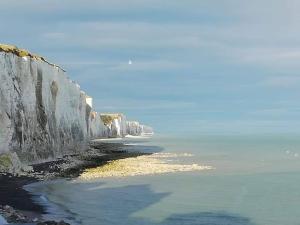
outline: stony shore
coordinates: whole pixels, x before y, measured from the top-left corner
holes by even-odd
[[[45,209],[41,206],[35,203],[32,199],[34,196],[23,189],[23,186],[35,182],[60,178],[74,178],[86,180],[109,177],[118,177],[144,175],[148,175],[177,172],[195,171],[212,169],[212,167],[195,164],[188,164],[172,163],[173,159],[180,157],[192,157],[192,155],[185,153],[186,154],[154,153],[143,153],[143,147],[139,148],[128,147],[122,143],[106,143],[97,141],[90,143],[89,149],[81,153],[65,156],[54,161],[31,165],[34,170],[18,176],[14,176],[10,174],[4,174],[0,175],[0,180],[1,184],[0,191],[0,214],[11,224],[51,225],[64,225],[69,224],[63,221],[44,221],[41,215],[45,214]],[[162,149],[155,149],[159,151]]]
[[[146,153],[124,151],[122,143],[110,143],[92,142],[90,146],[89,150],[81,153],[65,156],[54,161],[46,162],[32,165],[33,171],[25,173],[21,175],[3,174],[0,175],[0,180],[1,184],[0,191],[0,214],[11,224],[54,225],[64,225],[69,224],[62,221],[44,221],[41,215],[45,213],[45,209],[41,206],[35,203],[32,199],[32,195],[22,188],[23,186],[34,182],[59,178],[74,178],[79,176],[86,169],[102,166],[114,160],[129,158],[144,155],[149,155]]]
[[[143,155],[132,158],[126,158],[114,160],[109,162],[103,166],[100,166],[93,168],[86,169],[79,177],[81,179],[88,180],[100,178],[113,177],[139,176],[144,175],[151,175],[168,173],[183,172],[194,171],[209,170],[213,168],[210,166],[204,166],[197,164],[187,164],[169,163],[172,159],[177,158],[177,155],[173,154],[159,153],[155,153],[150,155]],[[181,157],[190,157],[188,156],[182,155]]]

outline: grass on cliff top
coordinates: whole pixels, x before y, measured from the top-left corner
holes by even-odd
[[[100,114],[100,117],[101,119],[105,126],[106,125],[110,125],[114,119],[119,119],[121,116],[121,114],[116,114],[110,113],[112,114]]]
[[[24,57],[26,56],[36,59],[45,61],[46,60],[42,57],[35,54],[33,54],[28,51],[24,49],[21,49],[13,45],[0,44],[0,51],[10,53],[12,53],[20,57]]]
[[[0,157],[0,170],[2,169],[6,169],[12,166],[12,163],[11,158],[9,154],[1,154]]]
[[[20,57],[28,57],[32,58],[36,60],[40,60],[45,62],[49,64],[50,65],[58,67],[64,71],[66,71],[56,65],[48,62],[45,58],[40,56],[36,54],[31,53],[28,51],[24,49],[21,49],[13,45],[1,44],[0,45],[0,52],[2,52],[11,53],[16,55]]]

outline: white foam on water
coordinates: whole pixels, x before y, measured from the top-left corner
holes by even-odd
[[[40,187],[46,187],[48,183],[52,183],[59,182],[62,180],[58,180],[54,181],[44,182],[39,182],[27,185],[23,187],[26,191],[30,192],[34,196],[33,199],[34,202],[46,208],[46,214],[42,215],[43,219],[48,220],[64,220],[64,221],[75,225],[79,225],[80,223],[81,222],[77,221],[70,211],[62,207],[51,202],[43,192]]]
[[[6,220],[4,219],[5,218],[0,215],[0,225],[3,225],[8,224]]]
[[[138,146],[143,144],[140,143],[126,143],[123,145],[130,146]]]

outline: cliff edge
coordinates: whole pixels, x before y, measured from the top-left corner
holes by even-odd
[[[68,78],[64,70],[54,64],[50,63],[42,57],[31,53],[26,50],[20,49],[14,46],[0,44],[0,170],[7,168],[16,168],[21,163],[33,163],[56,158],[67,154],[86,149],[89,140],[93,138],[110,137],[122,137],[131,133],[130,124],[126,123],[126,119],[124,115],[120,114],[109,121],[107,119],[114,116],[108,115],[100,114],[92,110],[92,98],[85,94],[76,83]],[[140,135],[141,133],[134,132],[134,135]]]

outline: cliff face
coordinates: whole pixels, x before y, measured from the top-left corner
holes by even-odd
[[[127,133],[130,135],[137,136],[142,134],[142,128],[140,124],[138,123],[140,122],[134,121],[127,121],[126,124]]]
[[[145,125],[141,125],[142,132],[141,135],[153,135],[154,133],[153,128],[149,126]]]
[[[107,137],[113,138],[120,137],[125,137],[126,133],[127,135],[126,128],[126,117],[122,114],[114,114],[111,113],[107,114],[101,114],[100,117],[104,124],[106,128],[105,135]]]
[[[106,127],[101,119],[100,114],[96,112],[92,111],[90,114],[89,123],[89,137],[90,139],[94,139],[104,137],[108,137],[108,132],[107,127]]]
[[[14,161],[33,162],[55,158],[71,152],[78,151],[86,148],[89,140],[93,138],[110,137],[124,137],[128,132],[128,127],[124,114],[100,114],[92,110],[92,98],[88,96],[80,89],[79,85],[69,79],[66,75],[65,71],[55,65],[48,62],[43,58],[19,49],[13,46],[0,45],[0,171],[2,164],[10,164]]]
[[[74,83],[67,78],[63,70],[57,67],[40,60],[36,60],[30,57],[20,57],[11,53],[0,52],[0,59],[0,152],[5,152],[9,151],[16,152],[19,157],[26,161],[36,161],[40,159],[44,159],[56,157],[69,151],[83,148],[88,137],[88,132],[87,127],[90,115],[89,107],[86,103],[86,95],[80,90],[79,86]]]
[[[141,124],[137,121],[126,121],[126,130],[127,134],[134,136],[148,135],[152,135],[153,133],[153,131],[151,127]]]

